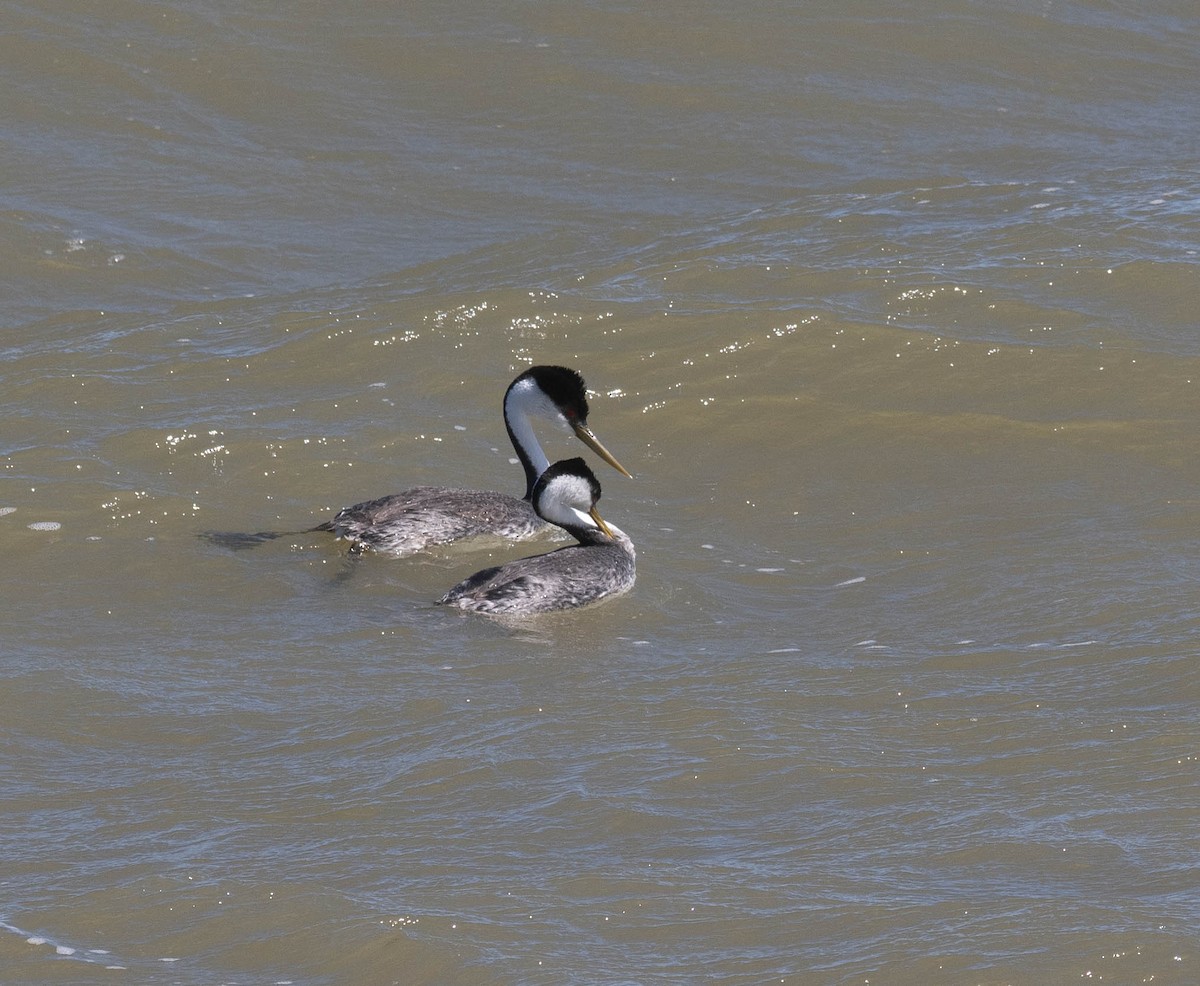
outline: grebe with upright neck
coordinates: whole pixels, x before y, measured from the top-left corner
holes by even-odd
[[[449,590],[437,603],[486,614],[501,616],[530,616],[582,607],[628,591],[635,582],[635,548],[626,533],[601,519],[596,506],[601,493],[598,480],[581,457],[555,463],[543,472],[533,491],[533,506],[540,517],[569,531],[580,543],[478,572]]]
[[[605,462],[630,479],[631,475],[601,443],[588,426],[588,406],[584,381],[578,371],[558,366],[534,366],[517,376],[504,393],[503,414],[507,432],[525,474],[526,488],[523,498],[492,491],[423,486],[344,508],[330,520],[312,530],[330,532],[351,543],[353,552],[370,549],[400,557],[470,537],[488,535],[524,541],[546,530],[548,525],[537,513],[532,504],[536,482],[550,465],[533,429],[532,418],[541,417],[568,428]]]
[[[224,547],[240,550],[282,537],[326,531],[350,542],[352,555],[369,549],[400,557],[472,537],[489,535],[512,540],[526,540],[550,529],[551,525],[538,516],[532,504],[536,482],[550,464],[533,429],[532,418],[545,418],[569,429],[604,461],[628,478],[633,477],[595,437],[589,426],[585,381],[577,371],[565,367],[538,365],[516,376],[504,394],[503,413],[506,429],[525,476],[524,497],[489,491],[431,486],[421,486],[343,508],[332,519],[307,530],[248,533],[207,531],[200,536]]]

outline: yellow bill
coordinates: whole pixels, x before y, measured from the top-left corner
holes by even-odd
[[[632,479],[632,474],[619,463],[616,459],[599,441],[591,430],[586,425],[576,422],[571,425],[578,438],[608,464],[625,476]]]

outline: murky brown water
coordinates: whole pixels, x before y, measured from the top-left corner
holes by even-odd
[[[622,984],[1194,982],[1197,977],[1200,586],[1200,267],[1196,10],[1180,2],[1145,11],[1087,3],[842,5],[519,4],[386,6],[15,3],[0,48],[0,128],[7,165],[0,191],[0,606],[0,979],[5,983]],[[508,380],[533,361],[572,364],[590,381],[594,429],[638,478],[602,471],[602,511],[638,544],[637,588],[596,609],[512,628],[440,609],[431,601],[466,573],[534,549],[465,545],[413,560],[349,559],[338,545],[304,534],[235,554],[199,539],[202,530],[305,529],[342,505],[423,482],[521,490],[498,410]],[[547,435],[551,458],[580,452],[567,436]]]

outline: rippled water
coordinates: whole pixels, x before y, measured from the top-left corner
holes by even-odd
[[[242,5],[208,3],[11,3],[0,49],[0,130],[7,162],[0,212],[0,548],[5,558],[0,673],[0,979],[8,983],[1011,983],[1196,981],[1200,578],[1198,16],[1190,3],[1137,8],[1108,3],[696,4]],[[498,407],[508,380],[532,362],[575,365],[590,382],[593,428],[637,479],[602,471],[602,511],[638,544],[638,583],[631,595],[587,611],[509,627],[431,605],[464,574],[536,549],[474,544],[408,560],[361,557],[310,533],[231,553],[196,536],[207,530],[304,530],[345,504],[425,482],[520,490]],[[546,435],[551,459],[581,451],[566,435]]]

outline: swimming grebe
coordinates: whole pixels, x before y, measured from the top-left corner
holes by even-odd
[[[535,486],[532,503],[540,517],[573,533],[579,544],[482,570],[452,588],[437,602],[467,610],[494,615],[526,616],[582,607],[630,590],[635,580],[635,549],[630,539],[620,529],[602,520],[595,506],[600,496],[600,484],[583,459],[576,458],[555,463],[542,474]]]

